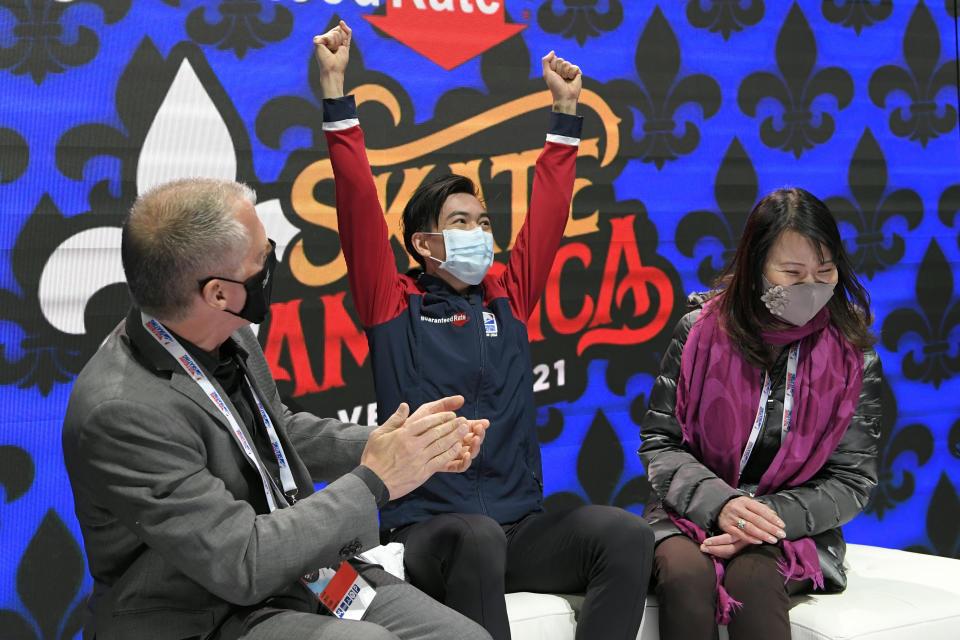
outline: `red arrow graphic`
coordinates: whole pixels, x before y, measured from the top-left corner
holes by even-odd
[[[506,23],[503,3],[484,0],[390,0],[385,16],[363,16],[368,22],[447,70],[451,69],[484,52],[524,29],[526,25]]]

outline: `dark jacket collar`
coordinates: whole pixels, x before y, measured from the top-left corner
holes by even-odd
[[[415,269],[408,272],[408,276],[414,278],[422,289],[429,293],[445,297],[456,296],[465,298],[472,304],[480,304],[483,300],[483,289],[482,284],[469,286],[467,290],[462,294],[454,289],[444,280],[436,276],[427,273],[418,269]]]
[[[176,361],[166,350],[147,330],[143,325],[141,311],[138,307],[132,305],[125,320],[125,331],[138,355],[158,371],[180,371],[180,366]],[[217,364],[216,360],[204,351],[174,333],[170,332],[198,360],[200,364],[208,373],[212,373]],[[231,336],[221,347],[221,353],[236,353],[242,360],[246,360],[249,353]]]

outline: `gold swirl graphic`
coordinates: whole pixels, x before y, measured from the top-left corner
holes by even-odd
[[[477,133],[534,110],[551,106],[552,98],[548,89],[503,104],[471,117],[425,137],[392,148],[382,149],[367,149],[367,155],[372,166],[390,166],[406,162],[436,151]],[[619,149],[618,125],[620,120],[605,101],[593,91],[582,90],[579,102],[598,113],[603,124],[607,143],[601,166],[607,166],[616,155]],[[357,105],[374,100],[382,104],[390,111],[395,124],[399,123],[400,109],[397,100],[388,90],[376,85],[363,85],[354,90]]]

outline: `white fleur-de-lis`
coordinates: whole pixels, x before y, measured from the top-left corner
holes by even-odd
[[[235,146],[224,120],[187,59],[182,62],[148,131],[139,155],[136,180],[138,194],[169,180],[199,176],[230,180],[236,179],[237,157]],[[97,291],[112,284],[125,282],[120,255],[120,227],[99,227],[80,232],[61,243],[48,259],[42,272],[38,294],[42,312],[53,327],[67,334],[85,334],[84,313],[87,303]],[[282,259],[287,246],[299,231],[283,215],[279,199],[259,203],[256,207],[268,235],[276,242],[278,258]]]
[[[235,179],[237,165],[234,145],[225,122],[188,61],[184,59],[149,129],[142,146],[137,168],[137,191],[142,193],[159,184],[184,177],[205,177],[229,180]]]
[[[119,252],[121,231],[119,227],[98,227],[79,232],[61,243],[49,257],[42,272],[38,288],[38,297],[42,313],[53,327],[66,334],[85,334],[84,313],[87,303],[97,291],[112,284],[125,282]]]

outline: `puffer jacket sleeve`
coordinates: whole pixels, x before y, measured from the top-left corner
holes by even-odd
[[[813,536],[839,526],[853,519],[865,506],[877,481],[877,455],[882,410],[881,406],[882,368],[879,357],[873,349],[864,350],[864,376],[857,409],[845,434],[821,470],[805,484],[756,498],[775,511],[786,524],[784,529],[789,539]]]
[[[641,427],[641,445],[638,452],[652,486],[663,505],[707,531],[712,529],[724,503],[741,494],[695,458],[682,443],[681,427],[675,416],[677,382],[680,372],[682,351],[688,335],[700,312],[694,309],[680,320],[661,362],[660,372],[654,384]]]

